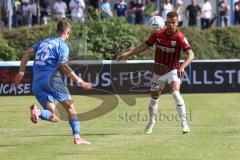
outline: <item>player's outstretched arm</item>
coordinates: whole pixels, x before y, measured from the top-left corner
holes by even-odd
[[[65,64],[60,64],[59,69],[59,71],[63,74],[67,76],[78,83],[81,87],[83,87],[84,90],[88,90],[92,89],[92,84],[84,81],[76,75],[74,71],[73,71],[69,65]]]
[[[30,58],[34,56],[35,56],[35,52],[33,48],[31,48],[27,49],[25,52],[24,50],[23,56],[21,60],[19,72],[14,79],[14,84],[17,85],[21,82],[25,72],[26,65]]]
[[[185,60],[180,67],[178,71],[178,75],[179,77],[183,77],[184,75],[184,71],[187,66],[191,63],[194,58],[194,53],[192,49],[190,49],[185,52],[187,55],[186,59]]]
[[[115,58],[114,56],[114,60],[118,60],[116,61],[124,59],[129,56],[142,53],[144,51],[150,47],[145,43],[144,43],[135,48],[129,51],[122,53],[118,54]]]

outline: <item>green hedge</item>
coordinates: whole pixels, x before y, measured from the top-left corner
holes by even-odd
[[[113,18],[108,20],[94,21],[93,20],[87,21],[83,24],[72,24],[72,32],[71,37],[68,43],[70,47],[71,57],[77,59],[81,59],[86,51],[87,57],[90,59],[110,59],[118,53],[132,48],[140,43],[145,41],[151,31],[147,26],[131,25],[121,18]],[[234,58],[232,59],[240,58],[240,26],[235,26],[222,29],[214,28],[202,31],[194,28],[181,28],[191,44],[196,56],[196,59],[225,59]],[[3,31],[0,35],[0,50],[1,52],[0,59],[5,60],[19,60],[24,49],[26,49],[31,46],[36,42],[48,37],[55,35],[55,30],[56,24],[53,23],[46,26],[37,26],[30,28],[20,28],[9,31]],[[152,59],[154,54],[154,48],[153,48],[140,55],[129,57],[129,59]]]
[[[3,39],[2,35],[0,35],[0,61],[12,60],[16,60],[17,56],[17,54],[16,50],[12,47],[8,45],[7,41]]]
[[[188,39],[196,55],[196,59],[239,59],[240,57],[240,27],[238,26],[232,26],[234,27],[229,27],[222,29],[218,28],[214,28],[206,30],[201,31],[201,30],[188,28],[184,28],[180,29],[184,32],[185,35]]]

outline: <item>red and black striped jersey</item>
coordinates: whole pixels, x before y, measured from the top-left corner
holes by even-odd
[[[169,36],[166,34],[166,29],[162,29],[152,33],[146,42],[146,44],[151,46],[155,44],[156,45],[155,58],[155,64],[160,64],[158,65],[161,66],[166,66],[166,69],[167,67],[169,71],[174,69],[178,69],[180,66],[179,62],[180,58],[181,49],[183,49],[183,51],[187,51],[187,50],[191,49],[191,47],[187,40],[182,32],[178,31],[174,34]],[[155,65],[155,71],[158,70]]]

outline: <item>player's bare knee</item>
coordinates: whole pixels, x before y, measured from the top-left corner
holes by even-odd
[[[69,113],[67,114],[76,115],[76,112],[74,108],[70,108],[67,112]]]
[[[76,111],[74,107],[73,102],[72,100],[68,100],[64,102],[64,106],[66,110],[68,113],[69,118],[71,119],[76,118]]]
[[[159,98],[159,96],[152,96],[151,98],[155,100],[158,100]]]
[[[62,104],[67,111],[72,109],[73,107],[73,102],[70,98],[69,100],[67,100],[63,102],[62,103]]]
[[[73,100],[69,99],[70,100],[67,100],[64,102],[67,107],[71,107],[73,104]]]
[[[159,92],[151,92],[151,95],[152,99],[157,100],[158,100],[160,95]]]

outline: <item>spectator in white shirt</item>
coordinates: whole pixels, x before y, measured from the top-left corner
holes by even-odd
[[[29,0],[22,0],[22,13],[23,25],[30,26],[31,26],[32,22],[32,7]]]
[[[31,8],[32,16],[32,25],[34,25],[38,24],[38,9],[37,2],[34,0],[32,0]]]
[[[172,5],[170,0],[165,0],[165,2],[161,8],[162,12],[161,15],[164,20],[168,19],[167,18],[167,16],[168,12],[173,11],[174,8],[173,5]]]
[[[54,15],[56,18],[66,18],[66,14],[68,9],[67,6],[67,5],[64,1],[60,0],[58,0],[54,3],[53,7]]]
[[[71,13],[71,17],[74,22],[83,22],[84,20],[84,14],[85,4],[83,0],[71,0],[70,3],[69,8],[70,6]]]
[[[177,0],[177,1],[176,5],[174,9],[178,14],[178,24],[179,22],[178,27],[181,27],[183,23],[183,12],[184,14],[183,9],[183,1],[181,0]]]
[[[207,0],[204,0],[204,3],[201,8],[201,29],[206,29],[210,27],[210,21],[212,17],[212,7],[211,3]]]

